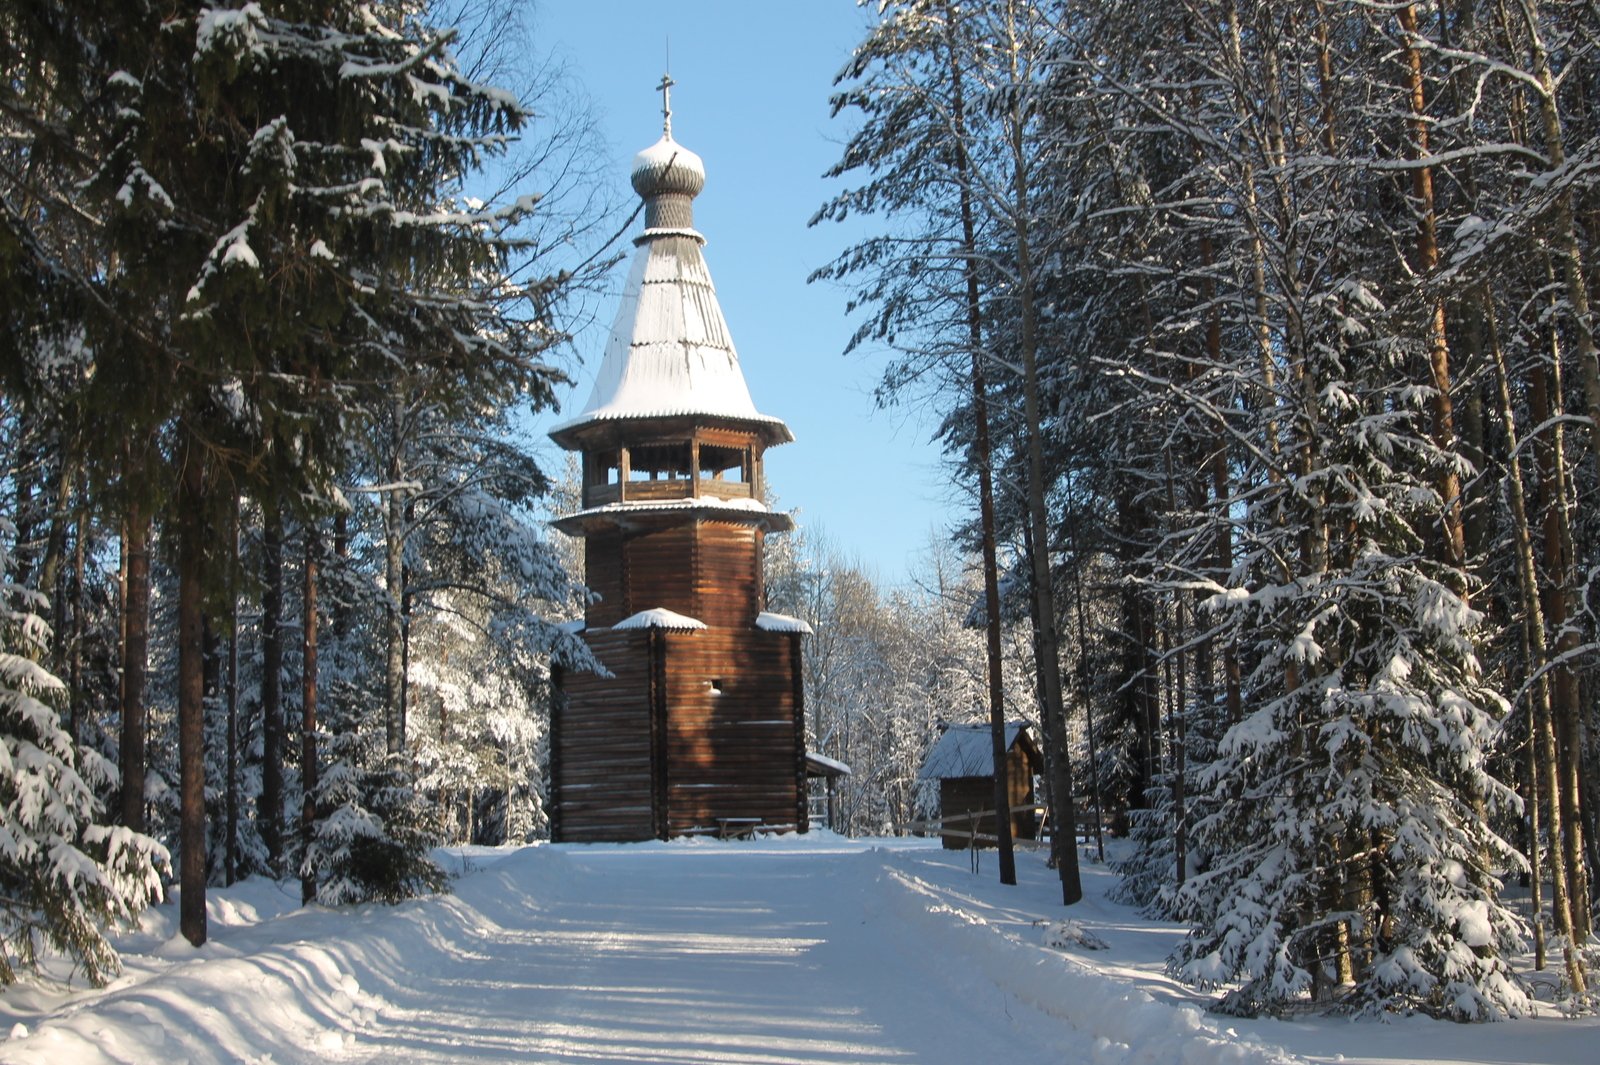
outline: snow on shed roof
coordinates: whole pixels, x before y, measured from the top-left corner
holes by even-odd
[[[708,628],[705,624],[697,619],[662,608],[654,608],[636,613],[612,625],[612,630],[621,630],[659,628],[671,631],[688,631]]]
[[[917,779],[922,780],[992,776],[994,772],[990,728],[988,724],[975,725],[949,725],[932,748],[918,773]],[[1005,727],[1005,747],[1008,752],[1017,741],[1019,733],[1028,727],[1023,721],[1009,721]]]

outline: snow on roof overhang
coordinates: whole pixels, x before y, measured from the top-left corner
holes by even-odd
[[[614,624],[611,628],[615,630],[633,630],[655,628],[671,631],[690,631],[706,629],[707,625],[697,619],[662,608],[655,608],[639,612]]]
[[[808,776],[829,777],[853,775],[849,765],[840,761],[828,757],[818,752],[808,751],[805,756]]]
[[[761,525],[770,532],[786,532],[794,527],[793,519],[788,514],[772,510],[759,499],[738,497],[727,499],[711,496],[701,496],[666,500],[613,503],[592,507],[563,516],[550,522],[553,527],[570,535],[581,535],[585,527],[596,524],[630,525],[637,520],[670,516],[681,517],[686,514],[699,519]]]
[[[806,635],[813,635],[813,629],[808,623],[798,618],[781,614],[764,611],[758,614],[755,625],[759,629],[774,632],[800,633]]]

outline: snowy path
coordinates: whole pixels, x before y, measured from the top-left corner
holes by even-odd
[[[952,962],[882,909],[882,861],[856,843],[832,846],[734,845],[538,848],[515,853],[459,880],[455,896],[345,914],[304,910],[254,922],[279,899],[263,899],[256,913],[218,913],[211,944],[195,953],[155,929],[146,958],[130,957],[130,973],[109,993],[68,1003],[28,1038],[0,1045],[0,1060],[64,1065],[70,1061],[455,1061],[788,1063],[973,1062],[1003,1058],[1017,1063],[1068,1061],[1076,1032],[989,987],[971,1000],[929,976]]]
[[[210,897],[212,941],[196,952],[176,935],[174,905],[151,912],[143,930],[120,940],[128,972],[107,991],[64,991],[34,982],[0,993],[0,1062],[35,1065],[117,1062],[388,1063],[500,1062],[779,1065],[786,1063],[1084,1065],[1284,1065],[1302,1062],[1396,1065],[1415,1062],[1593,1064],[1600,1022],[1545,1020],[1467,1027],[1411,1018],[1391,1024],[1354,1025],[1337,1019],[1233,1022],[1203,1013],[1204,996],[1165,978],[1160,964],[1180,930],[1142,919],[1102,898],[1111,878],[1102,865],[1085,867],[1088,898],[1070,912],[1110,944],[1102,953],[1068,954],[1046,947],[1040,922],[1062,918],[1057,883],[1036,854],[1019,855],[1019,887],[996,885],[990,855],[975,878],[965,857],[922,841],[860,842],[817,835],[758,842],[531,848],[474,854],[450,896],[343,911],[299,908],[290,887],[254,880]]]
[[[849,872],[809,851],[757,851],[720,847],[684,854],[682,849],[605,849],[565,854],[569,885],[583,885],[583,896],[545,894],[533,926],[525,931],[496,931],[409,988],[384,993],[394,1008],[360,1038],[387,1060],[449,1061],[479,1054],[551,1062],[817,1062],[982,1061],[997,1053],[1012,1061],[1060,1061],[1061,1027],[1023,1009],[1015,1025],[1007,1023],[1002,1001],[963,1004],[930,985],[925,973],[938,962],[929,944],[907,943],[894,922],[875,919]],[[448,1016],[437,1011],[441,999],[454,1003]]]

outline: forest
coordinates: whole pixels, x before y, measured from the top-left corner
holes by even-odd
[[[965,521],[902,588],[888,588],[821,537],[774,537],[766,565],[768,607],[808,621],[805,684],[809,746],[846,763],[836,830],[897,835],[931,811],[915,775],[942,722],[1023,716],[1045,736],[1050,822],[1071,825],[1089,807],[1133,842],[1116,853],[1124,900],[1191,928],[1168,964],[1242,1015],[1316,1009],[1496,1020],[1532,1010],[1521,954],[1557,974],[1564,1008],[1593,1009],[1597,832],[1595,573],[1600,572],[1600,362],[1589,292],[1600,277],[1600,15],[1589,2],[1538,0],[874,0],[831,100],[843,149],[814,222],[867,229],[813,278],[846,291],[858,350],[890,353],[881,401],[930,405]],[[541,839],[551,668],[585,664],[586,647],[564,626],[588,601],[575,548],[543,524],[571,504],[576,472],[540,469],[524,434],[570,377],[570,331],[614,264],[631,219],[609,202],[576,106],[520,59],[496,4],[410,0],[263,0],[233,6],[127,0],[0,3],[0,987],[56,951],[98,984],[118,971],[106,931],[181,885],[182,935],[206,942],[205,888],[259,875],[295,881],[305,902],[395,901],[448,887],[431,847]],[[1077,850],[1063,831],[1052,854],[1067,905],[1079,898]]]
[[[1092,785],[1141,845],[1120,860],[1125,898],[1192,928],[1169,962],[1181,978],[1222,991],[1222,1010],[1277,1013],[1306,1003],[1368,1015],[1414,1008],[1467,1020],[1525,1014],[1529,991],[1509,963],[1527,944],[1576,1008],[1590,1001],[1597,778],[1594,494],[1600,477],[1600,378],[1590,294],[1596,280],[1597,14],[1592,4],[1514,0],[1214,2],[911,1],[887,4],[835,84],[834,112],[852,128],[834,174],[849,184],[814,221],[869,217],[876,228],[817,274],[850,288],[858,345],[896,351],[882,396],[937,404],[952,474],[974,499],[964,550],[984,560],[989,618],[1028,618],[1056,818],[1067,824]],[[1065,902],[1076,899],[1076,855],[1057,847]],[[1090,752],[1068,743],[1087,728]]]

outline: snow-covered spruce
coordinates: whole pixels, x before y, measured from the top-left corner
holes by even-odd
[[[1481,681],[1472,639],[1482,617],[1451,587],[1461,576],[1423,556],[1421,529],[1439,507],[1425,480],[1429,465],[1447,460],[1418,432],[1419,391],[1395,383],[1398,348],[1328,346],[1306,361],[1307,374],[1325,375],[1319,437],[1308,442],[1302,477],[1263,494],[1257,506],[1273,510],[1231,588],[1220,589],[1206,605],[1239,640],[1254,643],[1256,665],[1246,680],[1245,715],[1223,735],[1216,758],[1198,771],[1194,837],[1212,864],[1180,887],[1176,903],[1197,925],[1172,959],[1173,970],[1190,981],[1231,988],[1222,1008],[1244,1012],[1287,1009],[1307,997],[1367,1012],[1419,1010],[1460,1019],[1495,1019],[1527,1013],[1531,1002],[1504,957],[1520,948],[1522,921],[1499,901],[1497,871],[1517,867],[1522,859],[1491,829],[1490,815],[1517,807],[1517,797],[1489,773],[1485,758],[1505,703]],[[1318,528],[1344,529],[1327,555],[1307,554],[1302,547]]]
[[[97,987],[120,970],[119,959],[103,933],[107,924],[129,920],[160,895],[160,872],[168,865],[167,851],[149,837],[103,823],[93,788],[114,783],[116,768],[93,751],[79,751],[59,724],[57,707],[66,697],[63,683],[39,664],[51,635],[41,615],[48,608],[43,596],[10,582],[8,544],[16,533],[11,523],[0,517],[0,985],[11,984],[22,970],[34,969],[47,949],[63,952]]]
[[[343,905],[375,900],[391,903],[445,889],[446,877],[428,854],[441,840],[431,802],[414,787],[412,765],[405,755],[387,750],[387,708],[383,697],[384,659],[382,643],[372,636],[387,597],[353,561],[336,551],[327,551],[319,564],[330,614],[322,628],[318,664],[320,724],[317,736],[318,757],[312,837],[300,856],[299,875],[315,882],[315,899],[323,905]],[[371,517],[358,507],[355,515]]]
[[[329,762],[318,778],[316,834],[302,859],[301,875],[315,878],[317,902],[329,906],[376,900],[391,903],[445,889],[448,878],[428,853],[439,841],[437,828],[416,794],[409,769],[402,758],[383,754],[382,733],[367,722],[340,720],[329,733]]]

